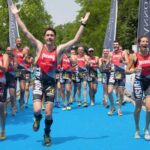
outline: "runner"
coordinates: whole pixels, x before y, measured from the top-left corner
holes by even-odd
[[[93,48],[89,48],[88,51],[89,56],[88,61],[88,65],[89,73],[88,77],[89,89],[89,94],[90,98],[91,106],[94,106],[95,104],[95,95],[97,91],[98,79],[98,73],[97,71],[98,67],[99,59],[96,55],[95,57],[94,50]]]
[[[6,116],[5,110],[6,108],[6,88],[5,84],[6,86],[6,81],[5,72],[7,71],[9,64],[9,56],[6,54],[2,54],[2,49],[0,46],[0,129],[1,127],[0,131],[1,129],[0,134],[0,140],[5,140],[6,138],[5,132]]]
[[[55,96],[55,107],[60,108],[61,107],[60,104],[61,91],[60,78],[61,65],[59,64],[57,64],[56,75],[56,81],[57,85],[56,83],[57,86]]]
[[[103,92],[103,96],[102,105],[106,107],[107,108],[109,107],[108,100],[108,83],[110,75],[110,50],[108,49],[103,49],[103,53],[101,58],[99,60],[99,65],[100,71],[102,74],[102,78]]]
[[[21,82],[23,83],[22,86],[25,91],[25,98],[26,96],[25,101],[25,108],[28,108],[29,92],[29,90],[31,79],[31,73],[33,73],[33,69],[34,69],[32,65],[33,65],[33,57],[29,56],[29,46],[28,48],[27,46],[23,48],[23,54],[24,56],[22,64],[19,65],[22,65],[23,68],[21,72],[22,78],[23,81]],[[24,83],[24,88],[23,86]]]
[[[121,111],[122,102],[124,97],[125,78],[125,66],[124,61],[128,62],[128,59],[124,53],[125,52],[120,51],[119,48],[119,43],[118,41],[114,41],[114,49],[111,56],[111,71],[109,81],[108,90],[108,94],[110,102],[111,108],[109,112],[108,111],[108,115],[112,116],[115,110],[113,95],[112,95],[114,88],[117,89],[118,95],[119,93],[120,100],[118,106],[118,116],[122,116],[123,115]]]
[[[87,97],[86,93],[87,89],[87,61],[88,61],[85,55],[85,50],[83,46],[79,46],[77,50],[77,63],[79,74],[79,82],[77,82],[77,86],[78,98],[78,106],[81,106],[82,105],[81,100],[81,87],[83,87],[83,96],[84,100],[83,105],[85,107],[89,106],[87,104],[87,100],[86,96]]]
[[[18,64],[18,65],[16,73],[16,80],[20,81],[19,82],[19,85],[20,89],[19,87],[20,95],[19,104],[21,111],[24,107],[24,92],[25,94],[24,85],[24,80],[21,70],[22,70],[22,66],[19,65],[22,64],[24,56],[22,52],[23,50],[22,46],[21,48],[22,44],[22,40],[19,38],[17,38],[16,41],[16,47],[17,48],[13,49],[14,56],[17,58]]]
[[[135,73],[135,80],[133,85],[134,93],[135,105],[136,105],[134,113],[134,117],[136,130],[134,137],[135,138],[137,139],[141,137],[140,132],[139,122],[140,120],[140,114],[142,106],[142,101],[145,95],[146,116],[146,122],[144,132],[144,136],[145,140],[150,140],[149,128],[150,120],[150,52],[148,48],[149,42],[148,38],[145,36],[141,36],[138,40],[139,51],[134,54],[133,55],[132,59],[128,65],[126,71],[128,73]],[[135,66],[136,67],[131,69],[131,68],[134,63]]]
[[[44,144],[47,146],[51,145],[51,140],[50,136],[51,126],[53,122],[52,115],[52,111],[54,99],[56,83],[55,81],[55,77],[57,62],[57,57],[60,58],[61,52],[68,48],[75,43],[79,41],[80,38],[85,26],[90,14],[91,13],[86,13],[85,17],[81,18],[81,25],[78,31],[73,39],[68,42],[57,47],[55,45],[56,32],[53,28],[49,28],[45,30],[44,35],[45,44],[42,43],[33,36],[28,30],[25,25],[20,18],[18,14],[18,10],[15,5],[12,5],[11,8],[12,12],[14,15],[20,28],[21,28],[23,32],[29,40],[36,48],[37,49],[36,54],[35,62],[37,65],[36,73],[35,78],[33,89],[33,99],[34,103],[33,104],[35,120],[33,126],[34,131],[38,131],[40,126],[40,120],[42,119],[41,108],[41,101],[43,96],[42,96],[44,93],[45,97],[46,104],[45,115],[45,119],[44,140]]]
[[[61,63],[61,67],[60,78],[61,90],[61,94],[63,105],[62,111],[63,110],[71,110],[70,101],[69,103],[70,97],[70,92],[72,79],[71,81],[71,68],[70,55],[69,53],[65,53],[62,58]]]
[[[11,47],[7,47],[6,51],[6,55],[7,53],[9,57],[9,64],[8,71],[6,73],[6,89],[9,90],[9,97],[10,95],[9,99],[11,104],[11,111],[13,117],[14,115],[15,117],[17,108],[16,105],[16,75],[15,70],[17,69],[17,65],[18,65],[16,57],[13,54],[13,49]]]
[[[72,46],[72,48],[70,52],[71,67],[71,75],[74,73],[73,72],[74,65],[75,67],[77,65],[76,60],[76,52],[75,48],[74,50],[75,46]],[[75,100],[75,96],[72,95],[76,95],[76,86],[72,77],[72,76],[71,76],[72,82],[71,81],[70,95],[70,104],[72,104]],[[72,90],[74,90],[73,94],[72,91]]]

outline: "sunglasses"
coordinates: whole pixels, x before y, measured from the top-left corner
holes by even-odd
[[[93,51],[89,51],[89,53],[95,52]]]

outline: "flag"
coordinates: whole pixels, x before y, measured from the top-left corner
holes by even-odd
[[[9,16],[9,43],[11,48],[15,48],[16,47],[16,43],[15,45],[16,42],[15,43],[16,39],[18,36],[19,38],[18,24],[17,26],[16,20],[10,9],[10,7],[12,4],[12,0],[7,0],[8,4]]]
[[[137,35],[138,39],[139,37],[144,35],[148,37],[150,41],[150,0],[139,0],[139,6],[138,21],[138,26]]]
[[[109,20],[107,27],[106,34],[105,33],[105,38],[103,47],[106,48],[110,49],[112,52],[113,48],[113,42],[115,41],[116,37],[116,32],[117,20],[118,4],[118,0],[112,0],[111,3],[110,15]]]

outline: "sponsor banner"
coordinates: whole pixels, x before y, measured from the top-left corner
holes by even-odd
[[[16,43],[15,45],[16,41],[15,43],[17,36],[18,38],[19,33],[18,32],[18,27],[16,21],[16,20],[10,9],[10,7],[12,4],[12,0],[7,0],[8,4],[9,16],[9,43],[11,48],[15,48],[16,47]]]
[[[107,27],[106,34],[105,33],[105,38],[103,47],[106,48],[110,49],[112,52],[113,48],[113,42],[115,41],[116,37],[116,32],[117,20],[118,4],[118,0],[112,0],[111,3],[110,17],[109,20]]]

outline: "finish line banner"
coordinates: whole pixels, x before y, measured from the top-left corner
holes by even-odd
[[[103,48],[107,48],[111,50],[112,52],[113,48],[113,42],[115,41],[116,37],[116,32],[117,20],[118,4],[118,0],[112,0],[111,3],[111,7],[110,14],[109,23],[108,23],[106,32],[105,37]]]
[[[10,7],[12,4],[12,0],[7,0],[8,4],[9,14],[9,43],[11,48],[15,48],[16,47],[16,43],[15,45],[16,41],[15,43],[17,36],[18,38],[18,33],[19,35],[18,31],[18,27],[16,21],[16,20],[10,9]]]
[[[137,37],[144,36],[142,35],[146,35],[149,39],[150,41],[150,0],[139,0],[139,9],[138,24],[138,28]],[[149,47],[150,49],[150,46]]]

